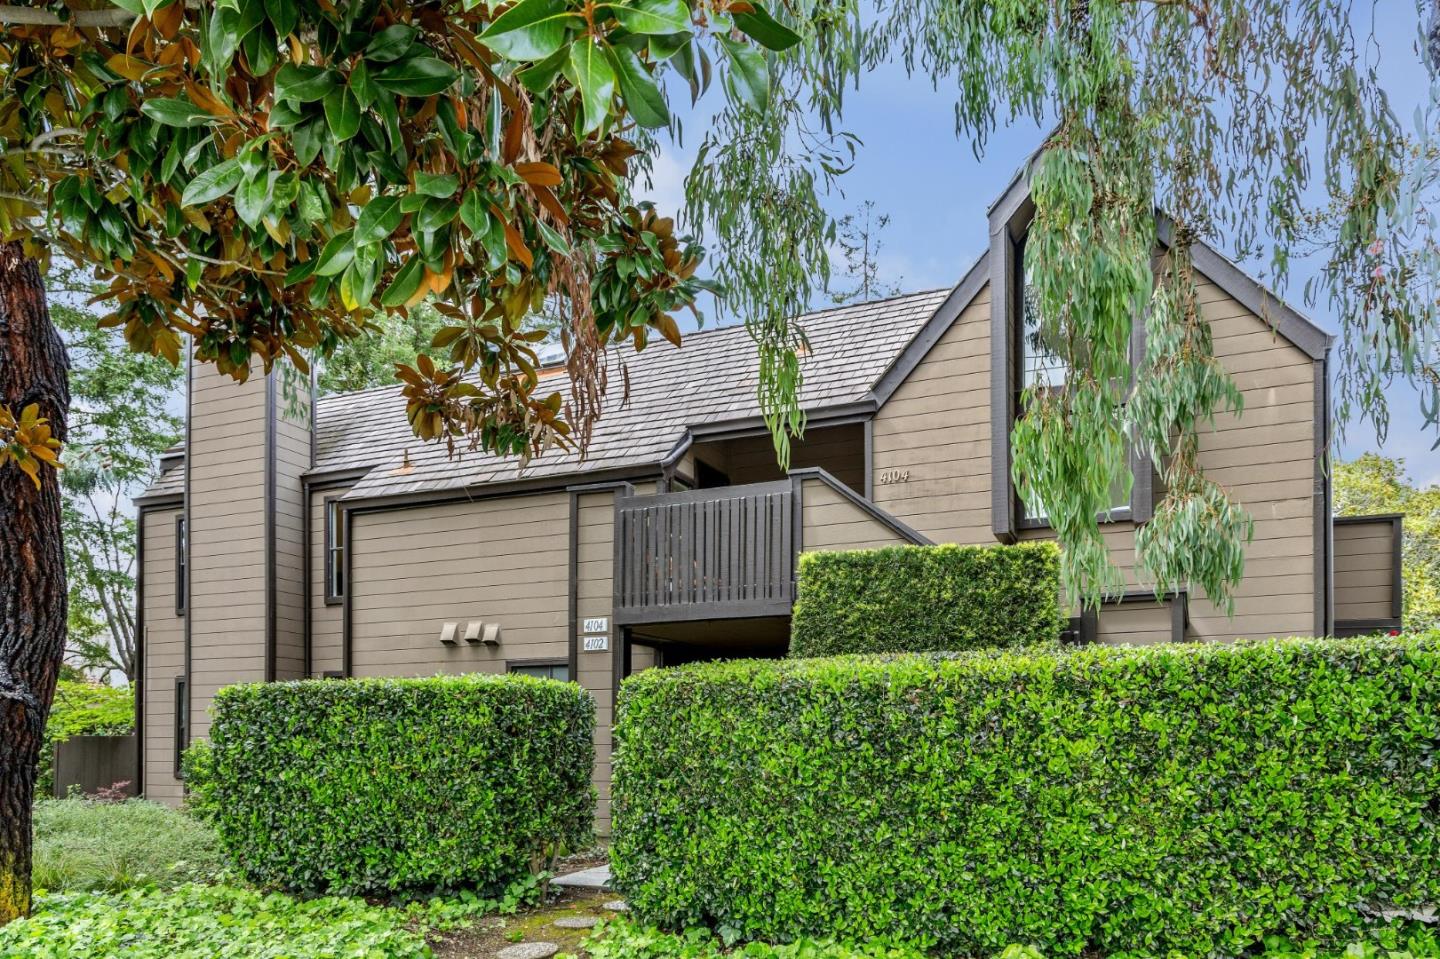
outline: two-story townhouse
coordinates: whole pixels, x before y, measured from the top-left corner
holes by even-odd
[[[1049,536],[1043,517],[1029,514],[1011,484],[1008,437],[1021,389],[1036,376],[1064,376],[1026,334],[1021,286],[1024,231],[1032,210],[1025,181],[1021,177],[991,209],[989,249],[953,288],[810,314],[801,320],[810,340],[802,399],[810,423],[783,475],[756,405],[756,350],[742,327],[707,331],[627,357],[632,385],[627,404],[613,398],[586,457],[548,453],[520,470],[515,460],[447,453],[413,438],[397,387],[320,397],[278,373],[237,384],[206,366],[191,367],[187,435],[139,503],[143,653],[141,781],[149,798],[180,801],[179,757],[184,744],[207,733],[209,703],[220,686],[240,681],[518,671],[578,681],[595,696],[598,829],[607,832],[613,696],[623,676],[642,668],[724,656],[782,656],[787,646],[796,557],[801,551],[931,542],[986,544]],[[1327,466],[1329,337],[1216,253],[1201,246],[1194,255],[1217,354],[1245,395],[1244,415],[1224,415],[1203,435],[1201,461],[1255,516],[1255,533],[1232,618],[1198,597],[1133,590],[1071,625],[1080,639],[1099,642],[1207,641],[1286,634],[1340,634],[1399,626],[1399,517],[1332,520]],[[1137,524],[1147,522],[1158,496],[1153,466],[1137,457],[1132,496],[1110,514],[1104,528],[1120,564],[1129,566]],[[1143,329],[1137,324],[1133,354],[1144,355]],[[544,373],[564,392],[564,369]]]

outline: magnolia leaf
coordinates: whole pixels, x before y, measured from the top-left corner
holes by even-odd
[[[197,174],[186,186],[182,194],[181,206],[202,206],[230,193],[239,185],[243,176],[243,171],[238,161],[231,158]]]
[[[261,175],[241,184],[235,194],[235,210],[238,217],[249,227],[257,228],[271,207],[272,188],[279,175],[279,171],[269,171],[267,175]]]
[[[754,46],[737,42],[725,36],[718,36],[717,39],[732,64],[725,77],[725,86],[731,99],[758,111],[763,111],[768,107],[769,89],[769,75],[767,63],[762,53]]]
[[[355,229],[355,239],[357,244],[365,244],[379,241],[389,236],[401,224],[404,214],[400,207],[400,198],[392,194],[373,198],[360,212]]]
[[[470,231],[478,237],[486,233],[490,225],[490,216],[486,206],[487,202],[479,190],[472,189],[467,192],[462,200],[460,211],[461,220]]]
[[[288,100],[302,103],[322,100],[339,82],[338,74],[333,71],[314,66],[287,63],[276,72],[274,87],[274,97],[275,101]]]
[[[737,28],[770,50],[783,51],[799,43],[801,38],[793,30],[777,21],[759,4],[752,4],[753,12],[733,12],[733,20]]]
[[[168,126],[179,127],[195,127],[207,125],[215,119],[212,115],[188,100],[181,98],[156,98],[145,101],[141,106],[141,112],[146,116]]]
[[[395,24],[377,33],[365,48],[363,55],[366,60],[377,63],[391,62],[403,58],[414,43],[418,32],[414,27],[404,24]]]
[[[670,35],[690,32],[691,22],[689,9],[684,0],[643,0],[638,4],[609,3],[596,5],[598,8],[610,11],[624,28],[633,33],[645,35]]]
[[[320,254],[314,275],[323,276],[332,276],[342,273],[354,259],[355,253],[352,231],[345,231],[331,238]]]
[[[447,63],[434,57],[418,56],[394,62],[369,78],[372,83],[386,90],[407,96],[422,97],[438,94],[450,87],[458,77],[457,71]]]
[[[542,61],[520,71],[517,75],[523,85],[532,93],[538,95],[543,93],[549,88],[568,62],[568,50],[562,47]]]
[[[643,128],[665,128],[670,123],[670,115],[663,94],[636,54],[627,47],[607,47],[606,51],[620,87],[623,100],[628,111]]]
[[[412,256],[397,272],[381,297],[381,305],[386,308],[397,308],[407,303],[419,290],[424,279],[424,266],[421,256]]]
[[[360,128],[362,112],[358,99],[348,87],[337,86],[324,98],[324,112],[333,138],[339,143],[354,137]]]
[[[447,198],[452,197],[459,187],[459,178],[454,174],[433,174],[418,170],[415,174],[415,193],[426,196],[440,198]]]
[[[492,23],[479,37],[479,41],[504,58],[514,61],[542,61],[564,46],[570,28],[583,25],[583,19],[568,9],[564,0],[520,0]]]
[[[276,35],[283,38],[294,31],[299,19],[299,5],[298,0],[264,0],[264,8],[267,16],[275,30]]]
[[[607,118],[615,87],[615,76],[597,40],[590,36],[582,36],[570,46],[570,68],[575,84],[581,93],[583,112],[579,133],[584,136],[598,129]]]

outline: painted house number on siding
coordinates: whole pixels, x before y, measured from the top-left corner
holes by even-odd
[[[880,471],[879,478],[879,484],[886,485],[908,482],[910,475],[910,470],[906,469],[902,470],[898,469],[889,469]]]

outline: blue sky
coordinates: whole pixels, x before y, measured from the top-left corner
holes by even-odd
[[[937,92],[925,76],[908,77],[902,67],[891,64],[868,74],[848,97],[844,126],[864,141],[854,168],[842,178],[843,193],[828,197],[827,206],[838,217],[869,200],[892,219],[882,236],[881,278],[909,291],[953,285],[984,250],[986,209],[1023,161],[1040,145],[1044,131],[1027,121],[998,131],[989,142],[983,160],[976,160],[969,143],[954,136],[953,96],[942,81]],[[1357,38],[1374,37],[1370,49],[1396,113],[1407,123],[1421,99],[1428,96],[1428,78],[1414,51],[1416,15],[1409,3],[1381,2],[1391,14],[1370,22],[1368,4],[1356,24]],[[1382,448],[1369,424],[1352,424],[1339,450],[1346,459],[1371,449],[1404,458],[1410,475],[1418,481],[1440,483],[1440,451],[1429,450],[1437,436],[1421,432],[1417,396],[1399,385],[1391,393],[1391,428]],[[672,104],[689,134],[683,146],[669,144],[655,165],[652,190],[641,191],[666,211],[678,210],[683,202],[683,182],[704,124],[722,95],[717,85],[693,110],[682,83],[670,87]],[[1296,262],[1286,299],[1299,307],[1304,281],[1318,269],[1318,262]],[[1333,317],[1302,307],[1301,311],[1331,333],[1339,329]]]

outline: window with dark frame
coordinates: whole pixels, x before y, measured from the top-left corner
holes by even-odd
[[[175,597],[175,610],[178,617],[186,614],[188,594],[188,551],[186,517],[181,515],[176,517],[175,534],[176,564]]]
[[[1028,389],[1063,390],[1068,380],[1069,368],[1067,362],[1051,344],[1046,343],[1038,303],[1028,276],[1027,258],[1028,232],[1015,243],[1015,334],[1019,363],[1019,376],[1014,384],[1014,410],[1017,417],[1023,414],[1022,394]],[[1014,491],[1020,525],[1030,528],[1048,526],[1047,518],[1040,504],[1027,502],[1017,487]],[[1129,519],[1131,504],[1121,481],[1113,490],[1112,503],[1108,519]]]
[[[571,680],[569,664],[567,660],[556,660],[541,662],[522,662],[510,664],[508,668],[508,672],[567,682]]]
[[[177,675],[174,679],[174,748],[173,769],[176,779],[181,778],[182,756],[188,745],[189,731],[189,711],[188,688],[186,677]]]
[[[345,592],[345,540],[344,513],[339,496],[324,500],[325,530],[325,601],[329,604],[342,602]]]

